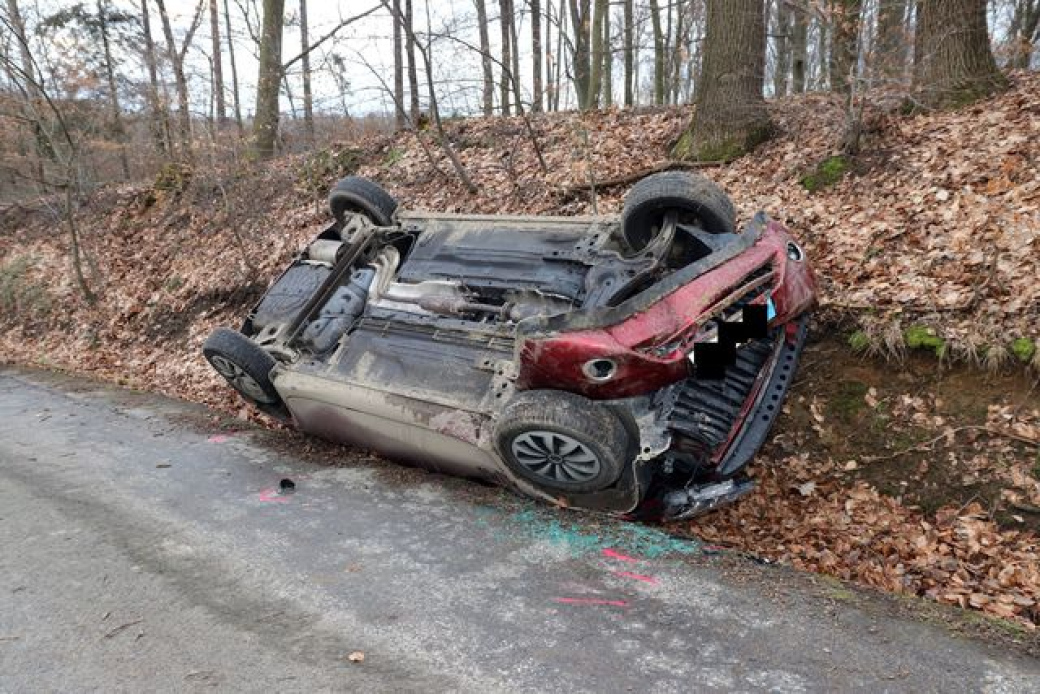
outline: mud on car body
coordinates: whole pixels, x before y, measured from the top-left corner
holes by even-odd
[[[244,398],[263,411],[312,434],[364,447],[438,471],[496,482],[531,496],[569,506],[646,518],[686,518],[738,498],[753,488],[743,471],[765,439],[793,377],[814,295],[814,280],[802,250],[781,225],[760,212],[738,233],[732,203],[722,190],[702,176],[669,171],[644,178],[629,191],[621,218],[452,215],[406,212],[376,183],[353,176],[339,182],[328,197],[334,222],[304,248],[237,329],[218,328],[204,344],[205,358]]]

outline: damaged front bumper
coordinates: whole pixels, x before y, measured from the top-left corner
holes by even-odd
[[[708,418],[717,416],[718,409],[732,408],[737,397],[742,401],[735,418],[731,418],[726,440],[715,447],[710,456],[711,472],[710,479],[665,492],[660,500],[663,519],[680,519],[694,517],[736,500],[753,490],[755,482],[742,477],[742,472],[765,442],[794,378],[799,357],[807,335],[809,319],[807,313],[787,326],[761,364],[752,383],[747,383],[748,372],[756,360],[756,345],[752,343],[741,350],[744,355],[722,381],[709,384],[710,392],[705,396],[705,384],[693,381],[680,385],[668,418],[673,437],[673,449],[668,455],[689,457],[690,442],[703,446],[710,444],[712,429],[719,431],[719,422]],[[707,401],[715,410],[705,407]]]

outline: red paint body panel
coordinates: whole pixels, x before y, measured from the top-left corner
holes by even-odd
[[[751,273],[771,261],[774,272],[770,294],[777,312],[770,325],[783,325],[809,309],[815,299],[815,281],[807,262],[788,259],[786,248],[792,237],[780,223],[771,220],[759,240],[744,252],[664,296],[644,311],[603,329],[568,331],[543,337],[531,336],[520,345],[520,370],[517,386],[522,389],[550,388],[580,393],[593,399],[609,399],[635,396],[651,392],[689,376],[688,344],[676,348],[669,354],[657,356],[645,348],[672,344],[678,340],[689,340],[703,323],[737,298],[733,293]],[[617,364],[617,372],[609,381],[596,383],[585,376],[581,368],[588,360],[608,357]]]

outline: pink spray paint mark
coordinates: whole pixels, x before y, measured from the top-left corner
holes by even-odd
[[[615,559],[626,562],[637,563],[640,561],[639,559],[623,554],[611,548],[605,548],[601,550],[604,557]]]
[[[227,434],[217,434],[210,436],[207,440],[211,443],[224,443],[231,440],[232,436]]]
[[[613,600],[589,598],[569,598],[559,597],[554,599],[555,602],[563,604],[599,606],[605,606],[628,607],[627,601],[621,600]]]
[[[636,573],[628,571],[615,570],[612,573],[620,577],[627,578],[655,585],[659,582],[655,577]]]
[[[263,502],[282,503],[286,503],[290,500],[281,494],[278,488],[268,488],[259,492],[258,497],[259,501]]]

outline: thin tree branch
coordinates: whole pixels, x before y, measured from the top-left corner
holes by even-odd
[[[204,3],[204,0],[199,0],[192,21],[191,25],[185,37],[181,48],[178,52],[178,60],[182,63],[191,44],[193,37],[201,22],[202,11]]]
[[[284,74],[291,66],[316,49],[346,26],[372,14],[380,9],[381,5],[376,5],[368,10],[355,16],[343,20],[336,26],[300,53],[282,65],[282,70]]]

